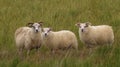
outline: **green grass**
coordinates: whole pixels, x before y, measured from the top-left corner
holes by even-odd
[[[120,19],[120,0],[0,0],[0,67],[120,67]],[[67,54],[67,53],[64,52],[61,54],[50,55],[49,50],[46,50],[43,46],[40,50],[40,55],[36,54],[38,53],[34,50],[32,51],[29,57],[25,57],[22,59],[18,57],[15,44],[14,37],[14,33],[17,28],[24,26],[29,22],[37,22],[39,21],[43,21],[44,23],[44,27],[50,27],[54,30],[60,30],[65,29],[73,31],[77,36],[78,37],[79,45],[79,50],[77,53],[73,51]],[[93,49],[93,51],[90,55],[88,52],[89,51],[88,49],[84,49],[85,45],[80,42],[78,34],[78,29],[75,25],[75,23],[80,22],[86,22],[88,21],[92,23],[92,25],[100,25],[104,24],[111,25],[113,28],[115,35],[115,41],[112,47],[100,46],[96,49]]]

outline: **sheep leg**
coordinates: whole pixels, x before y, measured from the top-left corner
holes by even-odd
[[[74,48],[76,52],[77,54],[78,52],[78,47],[76,46],[71,46],[73,50]]]
[[[30,53],[30,49],[28,49],[27,51],[27,55],[28,57]]]
[[[92,53],[92,47],[89,43],[89,45],[87,45],[88,51],[89,49],[88,54],[90,54]]]
[[[70,44],[67,48],[66,46],[65,49],[66,51],[70,51],[71,53],[71,50],[72,46]]]
[[[89,56],[92,52],[92,48],[89,48]]]
[[[24,43],[26,44],[25,47],[27,51],[27,56],[29,56],[30,52],[31,49],[32,51],[32,47],[31,44],[27,41]]]
[[[56,54],[55,53],[54,49],[51,49],[52,54]]]
[[[71,49],[72,48],[71,44],[70,46],[68,46],[67,50]]]
[[[17,54],[18,52],[18,54],[21,60],[22,58],[23,60],[23,48],[19,48]]]
[[[94,45],[88,44],[87,43],[87,48],[92,48],[93,46]]]
[[[37,45],[36,50],[39,56],[39,48],[42,46],[38,46]]]
[[[23,49],[21,48],[18,49],[18,54],[21,55],[22,55]]]
[[[36,50],[39,55],[39,48],[37,46]]]

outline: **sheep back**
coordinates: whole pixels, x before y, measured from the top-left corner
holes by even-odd
[[[74,33],[70,31],[64,30],[56,32],[51,31],[49,37],[46,39],[48,40],[44,40],[47,42],[45,42],[47,46],[51,49],[61,49],[70,47],[70,46],[76,49],[77,49],[78,46],[77,39]]]
[[[111,26],[105,25],[101,25],[99,26],[91,26],[87,29],[90,30],[86,32],[88,33],[82,33],[79,31],[81,41],[86,44],[92,45],[96,45],[96,44],[100,45],[105,44],[112,44],[114,40],[114,36],[113,31]]]

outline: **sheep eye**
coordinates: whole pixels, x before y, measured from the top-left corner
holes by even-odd
[[[51,31],[47,31],[47,33],[49,32]]]
[[[32,28],[35,28],[33,25]]]
[[[85,28],[88,27],[86,24]]]
[[[80,28],[82,27],[80,26],[79,26]]]

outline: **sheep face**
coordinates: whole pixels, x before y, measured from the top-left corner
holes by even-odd
[[[40,30],[41,32],[42,22],[38,22],[40,23],[28,23],[28,26],[33,29],[35,33],[38,33]]]
[[[76,26],[78,26],[82,33],[83,32],[87,31],[87,29],[91,24],[88,22],[84,23],[77,23]]]
[[[43,34],[45,37],[48,36],[51,30],[51,28],[44,28],[43,30]]]

